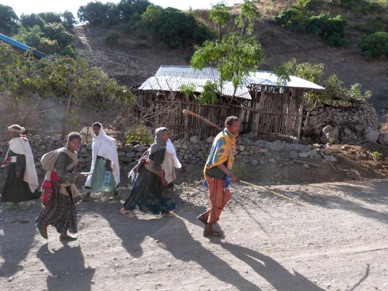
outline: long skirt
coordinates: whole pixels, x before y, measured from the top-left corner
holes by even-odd
[[[96,162],[92,176],[90,192],[96,193],[99,192],[112,192],[117,189],[116,188],[116,183],[111,170],[109,172],[110,177],[108,182],[106,178],[105,179],[106,170],[105,166],[106,160],[104,159],[97,159]]]
[[[76,208],[74,204],[71,200],[69,196],[59,193],[59,188],[55,187],[51,198],[47,207],[43,207],[35,221],[35,225],[38,227],[42,227],[45,225],[51,225],[56,228],[58,233],[65,233],[68,231],[72,233],[77,233],[77,215]]]
[[[162,186],[161,179],[154,173],[148,170],[143,166],[140,171],[138,176],[135,181],[131,192],[124,204],[124,208],[130,210],[134,210],[137,206],[141,212],[146,212],[150,211],[154,214],[158,214],[171,211],[175,209],[176,205],[173,201],[171,192],[169,186]]]
[[[31,192],[30,188],[27,182],[23,181],[23,178],[17,178],[16,175],[16,163],[10,163],[9,167],[6,167],[4,171],[5,171],[6,178],[2,193],[1,194],[1,202],[10,202],[17,203],[37,199],[41,196],[41,192],[37,189],[35,192]],[[22,177],[24,173],[22,173]]]

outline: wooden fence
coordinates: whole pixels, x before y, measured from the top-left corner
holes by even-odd
[[[201,138],[206,138],[209,136],[215,136],[219,130],[192,116],[183,114],[183,109],[188,109],[223,128],[226,117],[233,115],[240,118],[243,132],[247,132],[251,131],[258,136],[266,136],[300,138],[303,109],[303,98],[297,96],[303,96],[303,91],[290,88],[281,88],[273,86],[263,86],[258,90],[252,93],[252,101],[245,101],[236,103],[219,105],[203,105],[193,101],[187,101],[179,93],[169,92],[158,94],[155,92],[142,92],[138,101],[139,106],[136,108],[135,113],[139,118],[147,119],[149,124],[154,128],[164,126],[168,128],[173,139],[178,139],[187,138],[191,136],[197,136]]]

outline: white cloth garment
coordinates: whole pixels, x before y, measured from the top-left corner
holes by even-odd
[[[85,187],[91,187],[92,173],[94,172],[94,168],[97,160],[97,156],[100,156],[111,161],[113,177],[114,177],[117,187],[120,182],[120,173],[118,155],[117,151],[116,140],[106,134],[104,130],[102,124],[98,136],[94,136],[92,143],[92,161],[90,173],[85,183]]]
[[[174,146],[170,139],[168,139],[166,145],[166,150],[165,157],[161,166],[161,167],[165,172],[165,177],[168,183],[169,183],[176,179],[175,168],[181,168],[182,166],[176,154],[176,151]]]
[[[33,154],[29,143],[27,138],[23,136],[17,137],[11,139],[9,143],[9,149],[15,153],[21,155],[25,155],[26,162],[26,166],[23,178],[23,181],[27,182],[32,193],[37,189],[39,184],[38,181]],[[6,158],[9,156],[7,152]]]

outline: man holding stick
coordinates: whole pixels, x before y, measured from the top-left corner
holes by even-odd
[[[224,207],[231,198],[229,187],[230,181],[236,182],[240,181],[239,177],[232,172],[232,168],[234,160],[234,155],[236,151],[236,140],[238,136],[240,128],[240,121],[238,117],[230,116],[226,118],[224,130],[219,133],[214,140],[204,168],[205,181],[204,185],[208,187],[209,193],[210,207],[206,212],[197,217],[198,219],[205,224],[204,236],[209,237],[218,237],[222,236],[222,232],[213,230],[213,225],[216,224]]]

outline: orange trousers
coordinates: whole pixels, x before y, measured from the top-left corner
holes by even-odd
[[[229,189],[224,189],[225,180],[221,180],[213,178],[206,176],[206,179],[208,186],[210,204],[210,208],[204,214],[205,217],[207,217],[207,223],[212,224],[216,224],[220,216],[222,211],[227,203],[231,198],[231,194]]]

